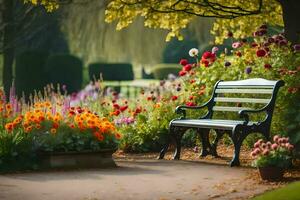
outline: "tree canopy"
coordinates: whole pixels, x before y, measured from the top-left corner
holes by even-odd
[[[211,31],[216,37],[216,43],[221,43],[229,31],[233,33],[233,37],[238,38],[245,37],[255,30],[259,25],[266,23],[271,25],[275,25],[283,26],[282,9],[279,0],[254,0],[250,1],[240,0],[110,0],[106,9],[106,21],[109,22],[117,21],[117,30],[123,29],[132,23],[135,19],[135,18],[140,16],[144,18],[144,26],[152,28],[158,28],[170,30],[166,40],[168,41],[173,37],[177,37],[181,40],[183,37],[180,32],[182,29],[186,28],[189,23],[197,17],[212,17],[216,18],[214,25]],[[36,5],[39,4],[43,5],[50,11],[58,7],[58,3],[65,2],[62,0],[25,0],[25,2],[30,2]]]

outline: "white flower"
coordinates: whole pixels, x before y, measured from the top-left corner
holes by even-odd
[[[217,47],[213,47],[212,49],[212,53],[214,53],[214,54],[220,49]]]
[[[198,56],[199,51],[197,50],[199,49],[193,48],[189,50],[189,55],[192,57]]]
[[[238,48],[242,46],[242,43],[238,42],[234,42],[232,45],[233,48]]]

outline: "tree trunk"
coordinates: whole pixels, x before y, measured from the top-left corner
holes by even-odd
[[[285,35],[288,40],[292,42],[292,44],[300,43],[300,25],[299,21],[300,17],[300,1],[298,0],[280,0],[279,3],[280,1],[282,7],[283,13],[283,19],[284,23]]]
[[[4,90],[7,98],[8,100],[10,88],[12,84],[13,74],[13,70],[14,52],[14,48],[13,44],[14,40],[14,25],[13,21],[14,21],[13,11],[14,1],[12,0],[4,0],[4,9],[2,15],[3,23],[5,24],[3,36],[3,82]]]

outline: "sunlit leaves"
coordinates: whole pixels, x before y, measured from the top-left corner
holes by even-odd
[[[44,6],[47,11],[50,12],[51,12],[59,7],[59,5],[57,1],[55,0],[24,0],[24,3],[30,3],[36,6],[39,5],[40,5]]]
[[[221,43],[226,36],[227,31],[235,32],[234,36],[235,38],[244,37],[250,32],[254,32],[255,28],[264,23],[268,23],[274,25],[282,25],[282,11],[278,2],[274,0],[264,0],[261,6],[259,0],[248,1],[240,0],[166,0],[112,0],[109,4],[106,11],[106,22],[118,21],[117,29],[121,29],[127,27],[137,16],[141,16],[145,18],[144,25],[151,28],[157,28],[166,29],[170,31],[166,39],[169,40],[173,37],[179,37],[181,40],[180,30],[186,28],[189,23],[197,16],[214,17],[218,18],[215,23],[211,33],[216,34],[216,42]]]

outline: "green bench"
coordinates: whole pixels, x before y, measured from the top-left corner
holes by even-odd
[[[268,141],[270,138],[270,132],[271,122],[277,94],[280,87],[284,85],[283,80],[275,81],[258,78],[250,79],[236,81],[218,81],[215,85],[212,96],[208,102],[200,106],[178,106],[175,113],[183,115],[180,118],[174,119],[170,122],[169,129],[170,138],[166,144],[160,152],[159,159],[163,159],[172,139],[175,141],[176,147],[176,151],[173,158],[176,159],[180,159],[181,144],[181,140],[185,132],[189,129],[195,129],[201,138],[202,146],[201,157],[210,154],[217,157],[217,144],[219,140],[225,133],[229,135],[234,145],[234,153],[233,158],[230,163],[230,166],[239,166],[240,164],[239,158],[240,150],[243,141],[250,133],[261,133]],[[189,109],[197,110],[207,108],[207,113],[197,119],[186,118],[186,110]],[[214,113],[221,112],[235,112],[239,115],[239,120],[231,119],[225,119],[213,118]],[[212,144],[209,142],[209,134],[211,128],[216,131],[216,137]],[[250,120],[251,114],[263,115],[261,120],[254,121]],[[254,107],[259,104],[259,108]]]

